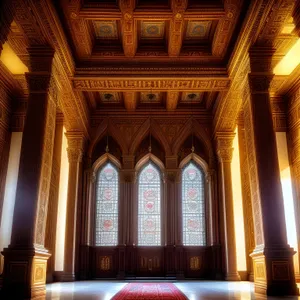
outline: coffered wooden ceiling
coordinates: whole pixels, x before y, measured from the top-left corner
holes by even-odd
[[[90,129],[91,116],[116,113],[149,114],[196,114],[212,121],[213,131],[232,131],[242,108],[242,88],[250,71],[248,53],[251,46],[274,50],[273,66],[280,61],[297,40],[297,35],[293,30],[293,0],[158,0],[63,0],[57,1],[41,0],[39,1],[20,2],[8,39],[9,45],[24,63],[29,66],[28,47],[50,45],[57,52],[53,71],[61,87],[61,91],[59,104],[64,114],[69,128],[83,131],[88,134]],[[289,76],[275,76],[271,86],[271,92],[274,97],[285,93],[300,73],[300,66]],[[24,76],[15,77],[26,90],[26,82]]]
[[[222,63],[228,53],[230,44],[234,43],[237,37],[234,33],[238,30],[238,26],[241,22],[241,14],[247,7],[243,0],[233,1],[229,9],[225,11],[223,1],[219,0],[204,1],[198,0],[168,1],[164,0],[158,1],[133,0],[113,1],[94,1],[86,0],[82,2],[73,0],[74,1],[63,1],[59,6],[64,14],[64,21],[68,30],[74,53],[79,61],[93,60],[99,62],[105,62],[112,60],[127,63],[131,61],[145,62],[150,61],[168,62],[173,61],[203,63]]]

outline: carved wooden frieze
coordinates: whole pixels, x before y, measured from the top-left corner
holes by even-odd
[[[221,91],[228,90],[230,84],[230,80],[225,78],[221,79],[212,79],[208,78],[202,79],[134,79],[114,78],[116,77],[102,79],[94,78],[87,78],[89,79],[75,77],[73,80],[73,87],[78,90],[89,91],[96,90],[130,90],[149,91],[149,89],[165,91],[168,90],[190,90],[217,91]]]

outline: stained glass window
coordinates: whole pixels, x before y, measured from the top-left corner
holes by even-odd
[[[138,246],[161,246],[161,182],[160,173],[157,167],[150,161],[142,170],[139,175],[138,182]]]
[[[204,179],[204,173],[195,163],[191,161],[186,166],[183,170],[182,175],[182,206],[183,228],[183,244],[187,246],[202,246],[206,244],[205,214],[205,202]]]
[[[118,243],[118,205],[119,193],[118,188],[119,184],[118,171],[112,163],[108,162],[104,166],[97,174],[96,189],[96,219],[95,242],[95,246],[116,246]]]

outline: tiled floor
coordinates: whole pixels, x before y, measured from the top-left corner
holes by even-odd
[[[282,299],[284,298],[272,297],[266,297],[254,294],[253,289],[253,284],[248,282],[235,282],[213,281],[175,281],[174,284],[191,300],[205,299],[214,300],[227,300],[231,299],[244,300],[255,299],[259,300],[266,299]],[[130,281],[80,281],[82,282],[66,283],[56,283],[47,285],[47,300],[82,300],[80,299],[89,300],[109,300]],[[283,299],[295,299],[300,300],[300,297],[286,297]]]

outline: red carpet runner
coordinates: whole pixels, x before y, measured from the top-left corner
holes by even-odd
[[[111,300],[134,300],[132,299],[155,300],[184,300],[188,299],[174,284],[170,283],[129,283],[119,292]]]

